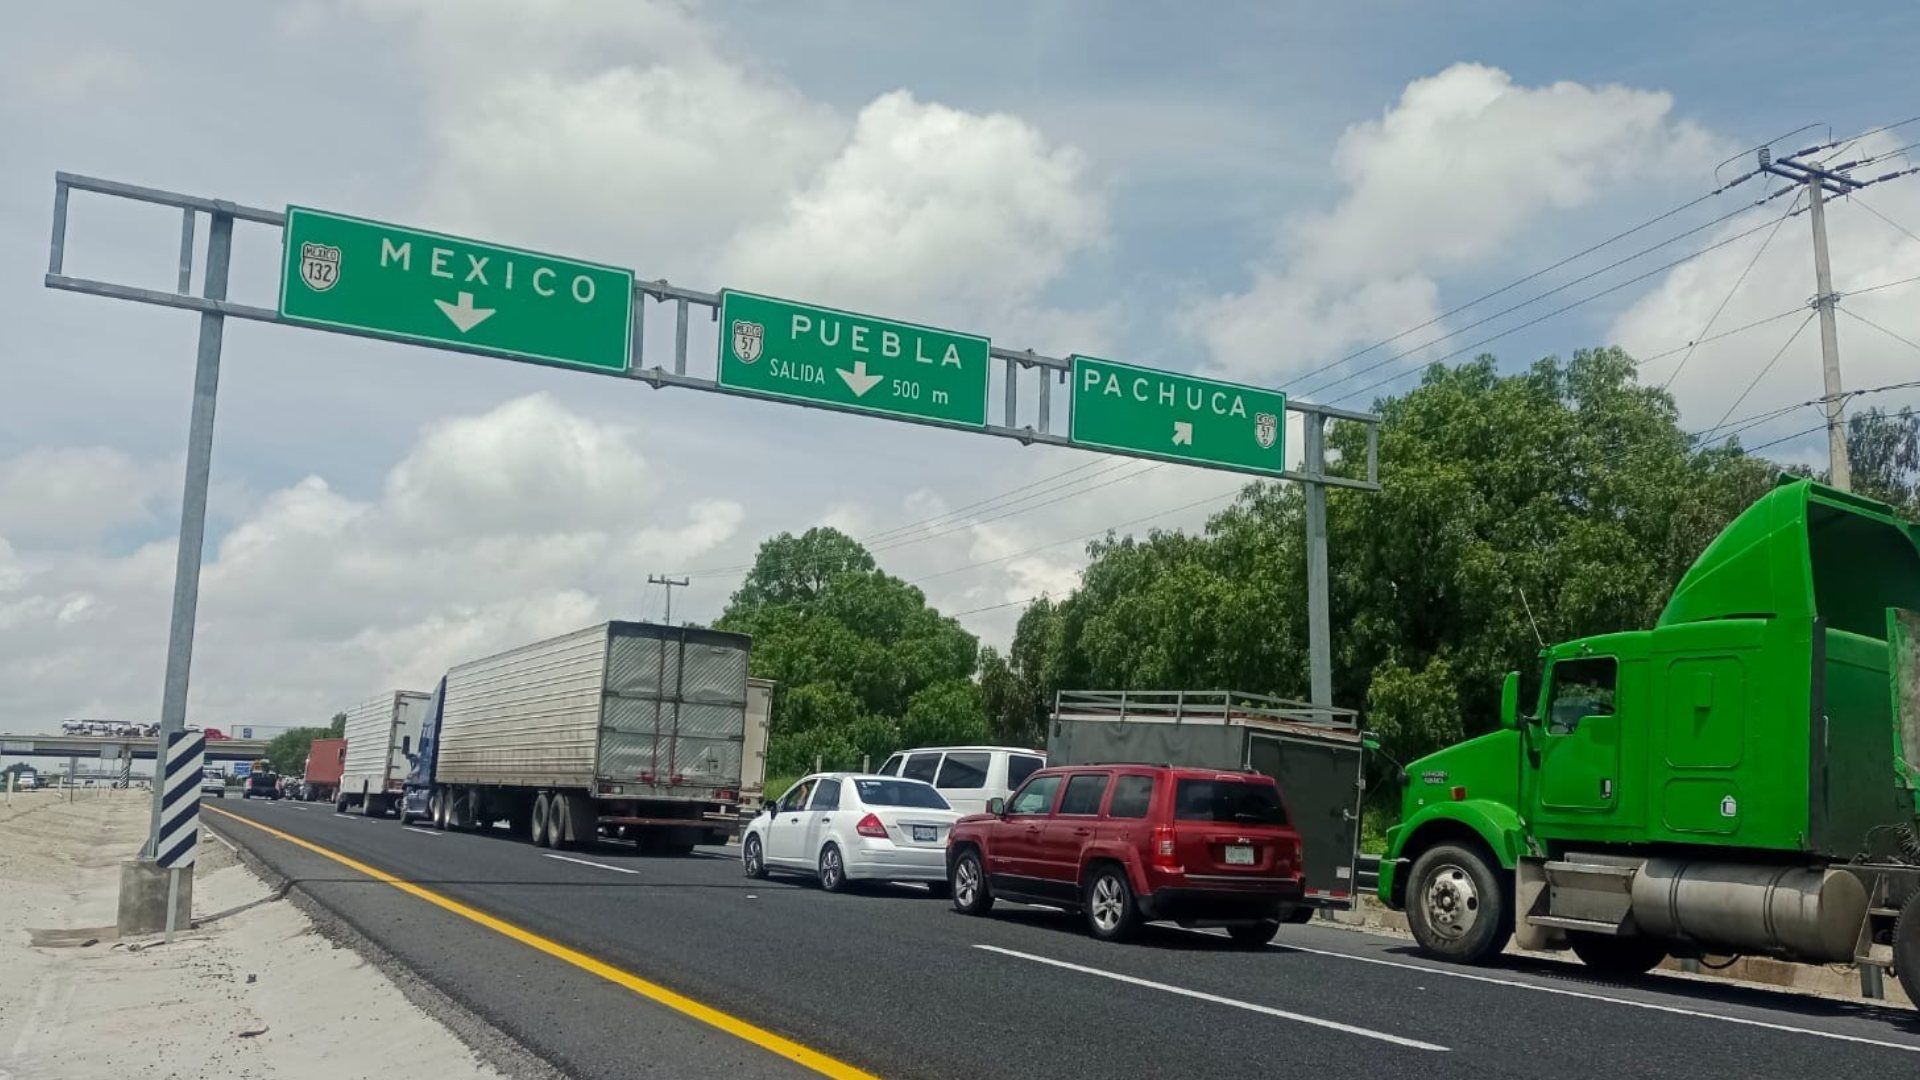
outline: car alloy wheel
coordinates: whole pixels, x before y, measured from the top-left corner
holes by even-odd
[[[1103,875],[1095,882],[1090,899],[1090,914],[1097,927],[1105,933],[1113,933],[1123,920],[1126,901],[1117,877],[1110,875]]]
[[[953,898],[957,905],[965,909],[973,908],[979,893],[980,885],[980,874],[977,862],[969,857],[960,861],[955,870],[953,886]]]
[[[759,837],[749,835],[743,846],[743,861],[746,876],[758,879],[766,876],[763,848]]]
[[[842,856],[837,845],[829,844],[822,852],[819,869],[819,878],[822,888],[830,892],[839,892],[845,887],[846,879]]]

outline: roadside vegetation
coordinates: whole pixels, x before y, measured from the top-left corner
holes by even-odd
[[[1492,357],[1428,371],[1416,390],[1379,401],[1382,492],[1330,492],[1329,537],[1335,703],[1357,709],[1383,742],[1371,779],[1375,831],[1397,807],[1395,766],[1494,725],[1500,673],[1532,670],[1542,643],[1653,624],[1678,577],[1717,531],[1791,468],[1743,450],[1737,432],[1686,433],[1667,392],[1638,382],[1636,361],[1619,349],[1594,349],[1502,377]],[[982,741],[1044,747],[1048,709],[1056,689],[1227,689],[1306,698],[1307,668],[1303,498],[1295,485],[1255,481],[1197,533],[1162,531],[1096,540],[1079,590],[1028,607],[1006,652],[986,647],[843,533],[826,527],[769,538],[716,626],[754,634],[753,673],[777,680],[769,753],[769,798],[816,765],[851,769],[903,747]],[[1920,515],[1920,417],[1863,410],[1849,424],[1857,490]],[[1364,430],[1336,424],[1329,444],[1350,469],[1365,462]]]

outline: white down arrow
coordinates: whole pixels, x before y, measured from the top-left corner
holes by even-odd
[[[457,294],[457,304],[437,299],[435,303],[462,334],[466,333],[494,314],[496,309],[473,307],[473,294],[463,291]]]
[[[851,372],[845,369],[835,369],[856,397],[861,397],[883,378],[880,374],[868,374],[864,360],[856,360]]]

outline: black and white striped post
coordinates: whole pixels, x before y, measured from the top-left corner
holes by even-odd
[[[161,808],[154,852],[155,861],[168,872],[166,940],[171,941],[176,926],[179,878],[182,868],[192,868],[196,855],[201,780],[204,769],[205,735],[198,731],[177,731],[169,734],[160,774],[162,778]]]

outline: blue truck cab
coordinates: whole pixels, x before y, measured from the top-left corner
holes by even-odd
[[[414,752],[408,756],[409,766],[398,811],[399,821],[404,825],[416,820],[431,821],[433,816],[429,798],[434,783],[438,745],[438,729],[441,722],[446,682],[443,676],[429,699]]]

